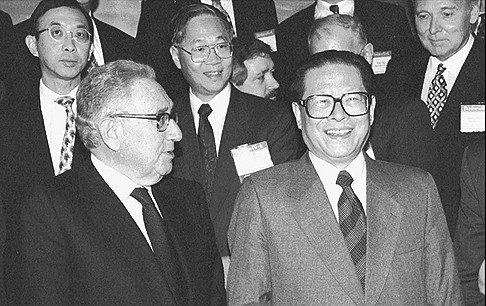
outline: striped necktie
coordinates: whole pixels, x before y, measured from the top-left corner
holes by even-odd
[[[427,100],[427,106],[430,114],[431,124],[432,128],[435,129],[440,115],[440,113],[443,109],[448,95],[446,86],[447,86],[443,73],[446,69],[441,62],[438,67],[435,77],[432,81],[428,91]]]
[[[66,111],[66,120],[65,131],[62,144],[60,160],[59,167],[59,174],[61,174],[68,170],[70,170],[72,165],[74,147],[76,130],[75,125],[75,115],[73,111],[72,105],[74,102],[74,98],[67,96],[63,96],[56,99],[55,102],[65,107]]]

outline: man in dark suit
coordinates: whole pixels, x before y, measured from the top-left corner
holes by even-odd
[[[350,52],[330,50],[315,54],[297,71],[295,80],[291,88],[295,116],[309,150],[300,160],[282,164],[253,174],[245,179],[238,195],[228,234],[232,257],[228,277],[228,304],[236,305],[461,305],[461,296],[451,241],[435,184],[430,174],[417,168],[370,159],[363,151],[374,119],[375,102],[371,66],[360,56]]]
[[[190,85],[180,96],[175,98],[176,107],[179,112],[179,122],[184,138],[176,145],[173,176],[199,181],[205,186],[211,216],[215,230],[217,244],[220,252],[225,258],[229,255],[226,236],[236,194],[240,186],[240,180],[230,150],[238,146],[266,141],[274,165],[297,158],[297,128],[289,110],[272,101],[240,92],[230,84],[232,69],[232,28],[221,12],[211,6],[203,4],[194,4],[185,7],[178,11],[171,24],[173,34],[171,52],[175,65],[180,69]],[[209,110],[209,114],[204,114],[204,110]]]
[[[0,80],[6,80],[9,75],[12,71],[13,67],[12,68],[9,62],[12,56],[11,51],[12,37],[14,32],[13,29],[13,24],[10,15],[0,9]]]
[[[466,149],[463,156],[461,171],[461,206],[459,210],[458,218],[454,242],[454,248],[465,305],[484,305],[485,301],[484,288],[485,237],[485,141],[480,141],[471,144]],[[484,266],[482,272],[480,272],[480,266]],[[482,280],[482,292],[480,292],[481,282]]]
[[[173,65],[169,51],[171,44],[171,34],[168,30],[168,24],[171,19],[180,8],[189,4],[200,3],[211,4],[212,0],[143,0],[141,6],[141,13],[136,37],[137,45],[137,49],[136,60],[146,63],[153,67],[156,71],[158,80],[166,89],[171,96],[186,88],[187,84],[184,78],[178,69]],[[235,28],[237,37],[244,38],[254,38],[256,33],[259,37],[265,32],[274,30],[278,23],[274,0],[223,0],[221,3],[223,7],[234,19],[231,20]],[[275,40],[275,36],[272,31],[266,38]]]
[[[333,14],[330,10],[330,5],[340,5],[339,14],[351,15],[359,18],[368,35],[368,41],[373,44],[376,52],[391,52],[391,58],[413,49],[412,45],[414,41],[406,15],[405,10],[399,6],[372,0],[354,0],[349,1],[329,0],[316,0],[314,4],[298,12],[279,24],[276,30],[277,46],[276,75],[281,87],[281,94],[285,94],[292,80],[293,73],[300,64],[309,54],[307,47],[307,33],[314,20]],[[384,84],[383,74],[379,74],[377,80],[379,85]],[[385,54],[382,58],[389,59],[390,54]],[[385,67],[381,67],[381,73]]]
[[[418,167],[435,175],[437,166],[437,149],[434,142],[432,128],[430,127],[427,107],[418,98],[403,98],[403,102],[399,104],[394,108],[389,108],[377,115],[371,131],[369,142],[371,147],[368,152],[370,156],[376,157],[376,159]],[[362,24],[354,17],[347,15],[333,14],[315,21],[311,27],[308,34],[309,50],[311,54],[333,49],[338,50],[349,51],[362,56],[371,64],[374,51],[374,45],[368,42],[366,32]],[[388,104],[385,99],[391,99],[383,93],[377,93],[377,104]],[[394,100],[400,97],[393,97]]]
[[[216,245],[203,190],[199,184],[167,176],[172,169],[174,143],[180,140],[183,135],[177,125],[172,102],[163,89],[155,80],[155,73],[149,66],[125,60],[119,60],[93,69],[81,84],[78,94],[78,112],[77,123],[81,139],[91,153],[90,159],[85,160],[82,167],[61,175],[50,183],[36,186],[28,193],[21,219],[21,262],[22,276],[21,305],[102,305],[226,305],[222,265]]]
[[[453,235],[460,201],[460,170],[462,157],[465,147],[473,141],[479,139],[484,139],[484,120],[477,120],[467,119],[467,112],[462,105],[474,105],[485,101],[485,43],[483,39],[475,38],[471,35],[471,25],[477,21],[479,12],[478,1],[464,0],[453,1],[449,0],[416,0],[415,5],[415,21],[418,35],[422,44],[425,48],[413,56],[391,59],[387,76],[394,87],[389,90],[395,95],[410,95],[422,100],[431,113],[431,122],[438,151],[438,175],[435,177],[448,223],[451,235]],[[441,87],[432,86],[442,79],[445,91],[444,100],[430,99],[429,95],[433,98],[436,92],[432,89]],[[455,13],[453,18],[443,18],[444,6]],[[441,109],[438,116],[434,110],[436,106]],[[446,69],[439,74],[439,66]]]

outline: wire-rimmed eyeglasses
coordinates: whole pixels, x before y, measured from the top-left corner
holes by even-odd
[[[53,40],[58,41],[62,41],[66,38],[66,33],[70,33],[71,35],[71,39],[74,39],[76,42],[84,44],[89,42],[92,35],[89,31],[83,28],[79,28],[72,31],[66,29],[59,25],[54,25],[47,28],[38,31],[37,33],[40,34],[46,31],[48,31],[49,35]]]
[[[311,118],[318,119],[324,119],[330,117],[334,111],[336,103],[340,102],[344,112],[349,116],[362,116],[369,112],[369,107],[371,102],[372,96],[365,92],[352,92],[341,95],[341,98],[336,98],[330,95],[322,94],[312,95],[304,99],[298,101],[301,106],[305,107],[307,115]]]
[[[233,53],[233,45],[227,41],[222,43],[218,43],[213,45],[208,45],[198,46],[194,47],[189,51],[180,46],[174,46],[177,48],[184,51],[191,56],[191,60],[195,63],[202,63],[206,61],[209,57],[212,49],[215,51],[216,55],[222,59],[230,58]]]
[[[163,112],[159,112],[161,113],[153,114],[115,114],[108,116],[112,118],[118,117],[121,118],[138,119],[153,120],[157,121],[157,130],[160,132],[164,132],[167,130],[170,120],[174,120],[175,123],[178,123],[178,113],[176,112],[169,113]]]

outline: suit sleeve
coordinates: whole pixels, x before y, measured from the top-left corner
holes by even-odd
[[[257,193],[251,178],[246,178],[241,188],[235,203],[235,208],[228,232],[228,236],[230,251],[232,255],[229,269],[227,286],[228,294],[228,301],[229,305],[262,305],[271,304],[271,289],[270,270],[268,254],[268,246],[264,231],[261,217],[260,206]]]
[[[426,276],[427,305],[462,305],[462,298],[460,290],[458,275],[450,236],[437,189],[431,175],[428,174],[427,182],[423,182],[428,186],[427,213],[424,261]]]
[[[68,305],[73,302],[69,299],[69,289],[71,285],[69,254],[57,214],[51,200],[46,191],[37,186],[25,200],[21,215],[21,268],[22,290],[21,297],[22,305]]]
[[[463,296],[467,305],[484,305],[485,300],[485,296],[480,293],[478,285],[478,272],[481,265],[485,258],[485,224],[481,210],[481,201],[476,188],[471,172],[471,168],[480,166],[468,163],[468,147],[463,156],[461,175],[461,206],[459,213],[454,242],[454,248],[456,257]],[[482,204],[484,208],[484,198]],[[484,185],[484,176],[482,183]]]
[[[274,127],[268,139],[268,143],[272,160],[275,165],[279,164],[299,158],[299,139],[298,135],[299,131],[296,124],[295,119],[289,110],[285,109],[276,118],[274,122]]]

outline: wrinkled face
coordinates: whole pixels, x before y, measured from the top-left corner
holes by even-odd
[[[330,117],[323,119],[314,119],[307,116],[305,108],[293,102],[293,110],[298,126],[302,131],[304,141],[310,151],[320,158],[330,163],[338,168],[344,168],[351,163],[362,150],[368,138],[374,114],[374,97],[369,113],[361,116],[353,117],[347,115],[342,108],[341,104],[337,103],[333,112]],[[311,95],[320,94],[326,94],[331,95],[336,98],[340,98],[343,94],[353,92],[366,92],[361,76],[358,70],[354,67],[341,64],[331,64],[310,70],[305,77],[305,91],[302,97],[304,99]]]
[[[92,50],[92,42],[80,43],[71,38],[71,34],[67,33],[62,41],[57,41],[51,38],[47,30],[38,35],[37,39],[30,35],[31,41],[28,45],[29,49],[33,55],[39,57],[42,73],[43,80],[48,83],[51,80],[55,80],[59,79],[68,81],[80,79],[80,75],[87,63]],[[54,25],[59,25],[68,31],[73,31],[77,29],[85,29],[89,31],[89,24],[85,17],[79,10],[67,7],[59,7],[48,11],[39,19],[37,31],[39,31]]]
[[[460,50],[467,42],[470,32],[471,24],[476,22],[478,18],[478,9],[477,5],[471,5],[470,0],[416,0],[415,9],[415,22],[418,35],[422,44],[430,53],[441,61],[445,61]]]
[[[275,79],[273,75],[274,69],[274,64],[272,59],[268,56],[262,57],[263,56],[258,56],[251,59],[243,61],[247,71],[247,77],[243,84],[237,88],[241,90],[241,91],[258,96],[272,99],[276,97],[276,91],[279,87],[279,83]]]
[[[118,118],[122,121],[123,127],[123,136],[119,153],[122,157],[126,168],[130,170],[125,174],[135,182],[145,185],[152,185],[160,181],[163,177],[171,172],[174,146],[174,142],[181,140],[182,134],[177,124],[171,120],[167,129],[163,132],[158,132],[157,127],[157,122],[154,120],[149,120],[129,118]],[[142,79],[136,81],[132,86],[132,94],[129,109],[125,110],[128,113],[143,114],[155,114],[159,112],[165,112],[169,113],[172,111],[173,103],[163,89],[156,81],[149,79]]]
[[[194,63],[188,53],[175,47],[171,47],[171,51],[174,63],[182,72],[192,89],[195,95],[204,101],[208,101],[220,92],[228,83],[230,79],[232,71],[232,57],[223,59],[218,56],[212,48],[208,59],[202,63]],[[212,46],[218,43],[231,42],[231,38],[225,32],[222,22],[216,17],[208,15],[203,15],[192,18],[188,23],[185,35],[184,40],[180,46],[190,52],[192,48],[207,45]]]
[[[351,30],[346,29],[340,26],[333,25],[329,25],[326,30],[320,31],[321,37],[313,37],[309,44],[309,48],[310,54],[314,54],[320,52],[328,50],[349,51],[356,54],[360,54],[362,48],[357,41],[358,40]]]

